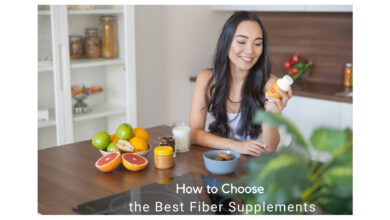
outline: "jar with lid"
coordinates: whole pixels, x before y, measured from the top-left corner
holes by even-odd
[[[154,162],[155,168],[160,169],[167,169],[173,167],[174,162],[173,155],[173,148],[169,146],[159,146],[154,148]]]
[[[100,55],[100,50],[101,52],[100,45],[100,41],[98,35],[98,29],[96,28],[86,28],[85,31],[86,36],[85,34],[84,44],[85,54],[86,58],[98,58]]]
[[[347,87],[351,87],[352,85],[352,63],[347,63],[345,64],[344,75],[344,86]]]
[[[102,16],[101,18],[102,38],[102,57],[105,58],[116,58],[116,50],[114,34],[114,26],[115,17],[113,16]]]
[[[69,38],[69,48],[70,58],[73,59],[79,59],[83,57],[83,47],[82,36],[76,35],[70,35]]]

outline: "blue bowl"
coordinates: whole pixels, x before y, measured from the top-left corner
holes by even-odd
[[[206,152],[203,155],[204,163],[205,165],[207,170],[211,173],[217,175],[224,175],[229,174],[235,172],[239,165],[240,153],[236,152],[237,151],[223,150],[214,150]],[[219,161],[213,160],[217,157],[219,157],[218,153],[221,152],[227,154],[228,154],[234,158],[231,160],[223,161]]]

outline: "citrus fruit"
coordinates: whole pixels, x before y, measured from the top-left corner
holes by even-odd
[[[134,154],[130,153],[124,153],[126,154],[122,154],[122,163],[126,169],[130,170],[131,171],[139,171],[143,169],[147,166],[148,162],[148,161],[146,158],[139,155]]]
[[[119,151],[116,146],[117,141],[112,141],[114,142],[111,142],[108,146],[106,150],[108,152],[119,152]]]
[[[101,131],[97,133],[96,133],[93,138],[92,141],[92,145],[97,148],[101,150],[106,150],[106,149],[110,142],[110,137],[107,132]]]
[[[149,142],[149,135],[145,129],[141,128],[137,128],[139,127],[133,129],[133,136],[135,137],[139,137],[144,138],[147,143]]]
[[[132,138],[131,137],[130,141],[129,141],[132,146],[134,146],[136,152],[140,152],[148,150],[148,145],[146,141],[142,137],[138,137],[136,136]]]
[[[125,153],[131,153],[135,151],[134,145],[133,147],[128,141],[124,140],[118,140],[116,144],[116,148],[120,151],[118,152]]]
[[[116,134],[112,134],[110,137],[110,140],[111,142],[116,141],[118,140],[116,136]]]
[[[113,170],[117,167],[118,167],[121,162],[121,156],[119,152],[114,152],[103,156],[96,161],[95,165],[100,171],[105,172],[109,172]]]
[[[116,136],[118,140],[127,140],[127,141],[131,139],[133,134],[132,127],[128,124],[126,123],[119,125],[116,131]]]

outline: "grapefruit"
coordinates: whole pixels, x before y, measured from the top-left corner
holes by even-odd
[[[103,156],[96,161],[95,165],[100,171],[105,172],[110,172],[116,168],[118,167],[121,162],[121,154],[118,152],[114,152]]]
[[[134,154],[130,153],[124,153],[126,154],[122,154],[122,163],[126,169],[127,169],[131,171],[138,171],[142,170],[147,166],[148,162],[148,161],[146,158],[139,155]]]
[[[137,127],[133,129],[133,136],[136,137],[141,137],[141,138],[145,139],[145,140],[148,144],[149,140],[149,135],[148,133],[145,129]]]

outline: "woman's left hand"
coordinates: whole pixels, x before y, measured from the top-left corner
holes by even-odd
[[[291,87],[289,87],[288,90],[288,92],[286,93],[278,89],[277,90],[278,93],[280,94],[281,98],[279,99],[271,97],[267,97],[268,101],[265,102],[265,109],[267,112],[280,113],[281,113],[286,106],[289,99],[293,96]]]

